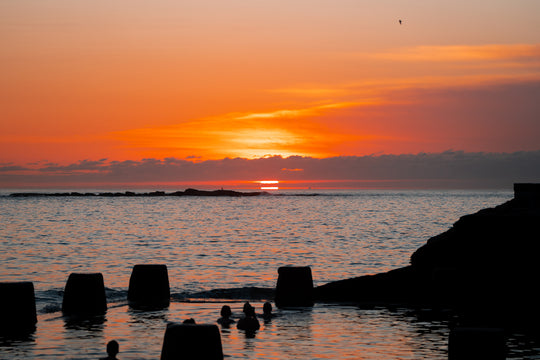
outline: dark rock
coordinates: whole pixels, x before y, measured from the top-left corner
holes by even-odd
[[[224,189],[218,190],[210,191],[191,189],[193,188],[189,188],[184,191],[184,195],[189,196],[230,196],[234,197],[245,196],[257,196],[262,195],[268,193],[262,192],[241,192],[230,190],[222,190]]]
[[[262,300],[272,299],[275,295],[275,288],[247,287],[242,287],[240,288],[214,289],[206,291],[192,293],[185,296],[176,294],[175,298],[184,301],[188,298],[200,298],[207,299],[205,298],[216,299],[239,299]]]
[[[163,191],[153,191],[155,192],[151,192],[147,195],[152,196],[164,196],[167,194]]]
[[[463,216],[449,230],[430,239],[412,254],[410,266],[379,274],[338,281],[317,287],[315,291],[315,299],[323,301],[350,301],[383,305],[399,303],[416,306],[449,307],[455,309],[460,316],[462,322],[472,326],[481,325],[517,325],[535,326],[540,317],[540,309],[536,303],[536,288],[540,273],[538,258],[540,254],[540,233],[538,229],[540,222],[540,202],[532,200],[527,195],[539,193],[540,184],[528,184],[522,187],[516,184],[516,198],[494,208],[481,210],[475,214]]]
[[[454,329],[450,332],[448,348],[448,360],[477,360],[481,359],[498,360],[506,360],[506,340],[503,328],[481,328],[459,327]]]
[[[421,273],[417,272],[412,266],[397,269],[384,273],[364,276],[332,282],[315,288],[315,299],[323,301],[337,301],[358,302],[366,305],[389,304],[413,304],[422,301],[423,297],[420,293],[422,290],[423,277]]]
[[[80,193],[76,192],[56,193],[35,193],[31,192],[23,193],[13,193],[9,195],[12,197],[73,197],[90,196],[113,197],[123,197],[146,196],[158,197],[165,196],[224,196],[231,197],[250,196],[271,195],[266,192],[241,192],[230,190],[216,190],[212,191],[198,190],[190,188],[184,191],[178,191],[171,193],[167,193],[163,191],[155,191],[147,193],[137,193],[128,191],[122,192],[105,192],[96,194],[92,193]]]

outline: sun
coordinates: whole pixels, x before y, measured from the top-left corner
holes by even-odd
[[[280,184],[278,180],[262,180],[257,182],[261,185],[260,188],[262,190],[279,190],[279,187],[276,185]]]

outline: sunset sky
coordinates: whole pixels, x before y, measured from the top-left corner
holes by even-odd
[[[253,160],[272,157],[279,160],[306,159],[389,159],[385,157],[463,154],[477,157],[527,153],[538,162],[540,146],[540,0],[435,1],[431,0],[185,0],[125,1],[7,0],[0,3],[0,187],[22,186],[28,181],[35,185],[52,183],[93,182],[84,174],[109,173],[112,166],[155,163],[163,167],[176,163],[222,167],[226,158]],[[283,163],[271,174],[261,172],[258,178],[291,176],[307,178],[307,171]],[[189,181],[213,181],[211,177],[199,168]],[[229,180],[250,180],[248,171],[227,174]],[[536,173],[524,175],[526,181],[537,180]],[[175,183],[174,175],[160,180]],[[537,163],[523,163],[525,167],[537,167]],[[309,177],[325,178],[322,172]],[[159,177],[146,180],[159,183]]]

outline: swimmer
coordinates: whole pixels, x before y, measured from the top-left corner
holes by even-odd
[[[100,360],[117,360],[116,355],[118,354],[119,350],[119,345],[117,341],[116,340],[112,340],[107,343],[106,349],[108,356]]]
[[[265,302],[263,306],[263,314],[262,316],[265,321],[269,321],[274,316],[272,313],[272,306],[270,302]]]
[[[229,327],[230,325],[231,324],[236,322],[234,320],[230,318],[232,314],[232,312],[230,306],[226,305],[224,305],[221,309],[221,318],[218,319],[217,322],[224,327]]]
[[[247,302],[244,306],[244,310],[245,316],[241,319],[238,322],[237,328],[241,330],[251,331],[255,331],[259,329],[260,327],[259,321],[258,321],[256,316],[255,309],[248,303]]]
[[[244,314],[246,314],[250,311],[249,309],[253,308],[251,304],[250,305],[249,301],[244,304],[243,309]]]

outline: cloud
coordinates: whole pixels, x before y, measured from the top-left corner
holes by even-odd
[[[361,136],[350,134],[329,126],[322,121],[316,120],[343,109],[361,106],[361,103],[343,102],[330,102],[323,104],[306,106],[295,109],[281,109],[265,112],[232,113],[188,121],[175,125],[152,128],[131,129],[111,134],[114,139],[123,142],[126,148],[147,153],[154,157],[167,154],[185,158],[190,154],[197,154],[205,159],[217,159],[225,157],[259,158],[271,153],[286,156],[298,154],[306,156],[328,156],[336,154],[328,151],[328,143],[361,138]]]
[[[13,169],[9,172],[0,172],[0,186],[5,188],[26,186],[39,187],[63,186],[72,187],[110,186],[114,187],[153,186],[163,185],[180,187],[184,184],[205,184],[210,187],[225,183],[238,188],[255,181],[267,179],[276,179],[291,186],[324,186],[381,187],[422,187],[487,188],[510,188],[514,182],[540,182],[540,151],[505,153],[462,152],[449,150],[444,152],[393,155],[342,156],[326,158],[295,156],[287,157],[275,156],[257,159],[229,158],[196,162],[174,158],[115,161],[100,160],[96,161],[84,160],[64,166],[49,166],[36,173],[28,174],[21,169]]]
[[[439,46],[420,46],[400,49],[396,51],[372,54],[371,56],[377,59],[400,61],[429,62],[449,62],[480,61],[482,62],[495,60],[500,61],[533,61],[537,63],[540,59],[540,45],[536,44],[493,44],[491,45],[477,45],[473,46],[463,45]]]
[[[280,170],[285,171],[292,171],[290,172],[304,171],[304,169],[296,168],[284,168]]]
[[[107,166],[106,159],[101,159],[96,161],[86,160],[80,160],[79,162],[65,166],[63,166],[56,164],[50,164],[44,167],[39,168],[39,171],[46,172],[64,172],[68,173],[77,172],[82,172],[101,171]]]
[[[208,159],[237,158],[256,159],[270,154],[285,157],[296,155],[321,158],[343,155],[361,155],[380,152],[395,153],[439,152],[449,148],[459,148],[467,151],[508,152],[520,150],[536,150],[540,133],[540,124],[537,120],[540,113],[538,100],[540,81],[508,81],[499,83],[492,77],[488,83],[482,83],[480,78],[449,82],[439,79],[428,79],[423,83],[418,79],[410,83],[402,79],[389,84],[376,100],[373,96],[364,97],[363,90],[372,84],[349,85],[350,98],[293,108],[284,108],[266,112],[232,113],[184,122],[175,125],[151,128],[126,130],[112,135],[122,146],[129,158],[144,156],[151,158],[173,157],[186,159],[193,154],[200,156],[199,160]]]
[[[386,153],[396,153],[439,152],[451,148],[459,148],[467,151],[500,152],[512,152],[520,150],[534,151],[538,149],[538,138],[540,134],[540,104],[538,100],[540,93],[540,81],[518,83],[491,84],[484,86],[423,88],[415,88],[393,92],[392,102],[379,106],[344,109],[333,116],[333,123],[352,133],[374,134],[373,141],[367,138],[360,142],[343,144],[342,154],[376,153],[382,151]]]
[[[18,165],[4,164],[0,164],[0,173],[5,172],[16,172],[30,170],[26,167],[20,166]]]
[[[269,90],[270,93],[286,94],[288,96],[295,96],[317,98],[324,98],[340,96],[347,95],[347,90],[343,88],[326,88],[315,85],[305,85],[303,86],[286,88],[282,88]]]

